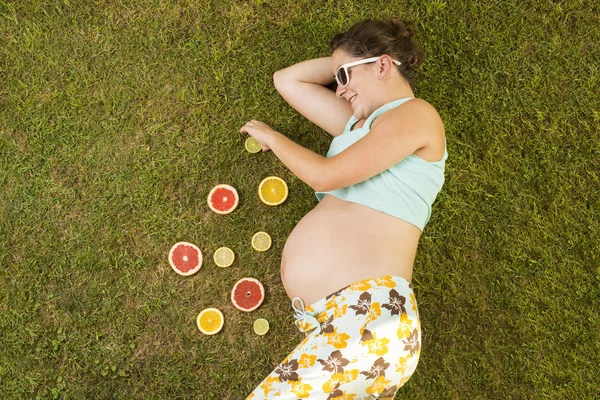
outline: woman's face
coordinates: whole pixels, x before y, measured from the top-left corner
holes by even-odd
[[[347,69],[348,77],[348,85],[344,87],[338,84],[336,95],[347,100],[350,104],[353,110],[354,116],[358,119],[366,119],[377,107],[373,108],[373,94],[374,90],[377,86],[377,62],[374,63],[362,64],[351,67]],[[345,64],[356,61],[361,60],[361,58],[351,56],[342,49],[336,49],[332,55],[332,59],[333,73],[335,74],[339,67]]]

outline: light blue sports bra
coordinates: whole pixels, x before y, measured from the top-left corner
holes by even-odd
[[[444,182],[444,176],[445,162],[448,156],[446,148],[443,157],[439,162],[428,162],[413,154],[381,173],[366,180],[348,187],[327,192],[316,192],[316,197],[320,201],[328,194],[344,200],[364,205],[404,220],[416,226],[422,231],[431,214],[431,207]],[[327,158],[337,155],[366,135],[370,131],[371,125],[375,118],[387,111],[404,103],[413,98],[404,98],[387,103],[372,113],[361,128],[354,130],[350,129],[358,121],[353,115],[349,120],[342,135],[334,137],[327,154]]]

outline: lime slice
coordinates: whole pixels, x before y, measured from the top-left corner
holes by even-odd
[[[269,234],[265,233],[267,232],[258,232],[253,236],[252,241],[252,246],[254,250],[261,252],[267,251],[270,248],[272,244],[272,240]]]
[[[250,136],[246,139],[245,143],[245,147],[248,152],[253,153],[257,153],[261,151],[262,150],[262,146],[257,140]]]
[[[235,257],[234,252],[230,248],[226,247],[221,247],[215,251],[214,256],[214,260],[216,265],[223,268],[231,266],[234,261]]]
[[[255,319],[253,326],[254,332],[258,335],[264,335],[268,332],[269,328],[269,323],[266,319],[260,318],[256,320]]]

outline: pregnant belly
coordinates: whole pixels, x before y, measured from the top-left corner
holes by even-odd
[[[300,297],[308,305],[350,284],[363,279],[387,275],[400,276],[410,281],[420,232],[418,228],[406,222],[362,205],[347,202],[328,195],[298,223],[286,241],[282,255],[281,274],[283,283],[289,298]]]

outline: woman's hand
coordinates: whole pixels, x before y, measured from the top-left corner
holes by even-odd
[[[260,121],[254,120],[250,120],[240,129],[240,133],[246,133],[250,135],[256,139],[262,146],[262,151],[265,152],[270,150],[269,142],[273,135],[279,133],[266,124]]]

